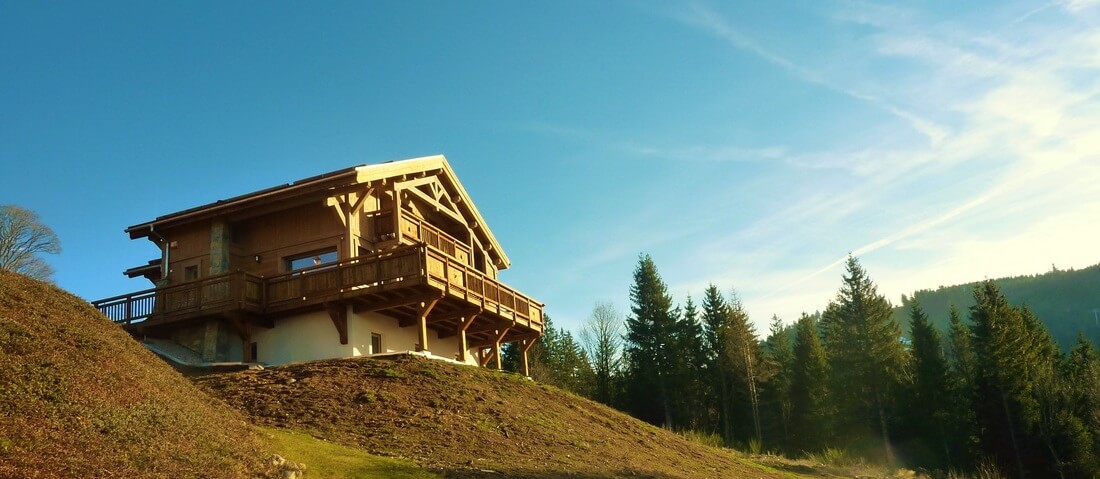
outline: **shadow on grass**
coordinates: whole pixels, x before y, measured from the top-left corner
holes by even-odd
[[[645,472],[625,470],[605,473],[526,470],[489,471],[468,470],[433,470],[433,472],[447,479],[486,479],[490,478],[547,479],[567,478],[576,479],[611,479],[628,477],[635,479],[664,479],[670,476],[661,475]]]

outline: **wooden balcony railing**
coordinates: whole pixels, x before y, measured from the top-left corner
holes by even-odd
[[[199,313],[239,309],[256,312],[262,309],[264,302],[263,278],[244,272],[236,272],[224,274],[182,284],[161,288],[155,288],[92,302],[94,306],[115,322],[127,325],[144,321],[155,315],[166,317],[195,315]]]
[[[356,257],[333,264],[322,265],[273,277],[263,278],[244,272],[235,272],[169,287],[152,289],[98,301],[91,303],[115,322],[127,325],[138,323],[153,317],[180,319],[233,310],[245,310],[258,314],[274,313],[312,306],[328,301],[412,286],[429,286],[444,293],[445,297],[459,299],[468,304],[478,306],[484,313],[493,314],[539,332],[543,331],[542,304],[487,276],[434,246],[418,244],[378,253]]]
[[[469,246],[428,222],[404,211],[401,214],[401,233],[403,238],[414,243],[422,242],[447,254],[464,264],[471,265],[471,250]]]

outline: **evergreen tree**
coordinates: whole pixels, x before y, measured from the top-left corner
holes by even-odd
[[[828,366],[823,348],[818,335],[817,324],[811,316],[803,314],[796,324],[791,370],[790,419],[792,433],[791,444],[792,451],[804,452],[817,451],[826,447],[831,436],[830,431],[832,413],[827,382]]]
[[[568,390],[580,395],[591,396],[591,386],[594,382],[592,369],[586,354],[569,331],[555,327],[549,315],[544,315],[544,333],[528,352],[529,373],[532,379]],[[502,350],[502,366],[507,370],[518,372],[521,352],[514,344],[508,344]]]
[[[910,304],[911,349],[912,360],[910,364],[911,389],[907,397],[908,406],[905,410],[907,429],[917,445],[910,453],[911,460],[926,467],[945,470],[952,464],[951,448],[948,428],[951,418],[949,408],[952,395],[947,361],[944,356],[940,335],[934,328],[917,301],[913,300]]]
[[[1039,404],[1031,393],[1037,379],[1042,352],[1034,347],[1039,343],[1031,335],[1031,331],[1020,311],[1010,305],[991,280],[975,288],[975,305],[971,307],[972,341],[975,353],[974,408],[976,420],[982,432],[980,440],[984,454],[1013,469],[1021,479],[1028,473],[1026,465],[1036,463],[1027,433],[1031,425],[1038,420]]]
[[[949,309],[950,328],[949,333],[949,361],[950,397],[947,401],[950,418],[947,422],[953,468],[966,470],[973,467],[978,456],[978,436],[973,407],[975,359],[970,340],[970,328],[964,324],[956,307],[952,304]]]
[[[1100,476],[1100,358],[1091,342],[1079,333],[1077,344],[1071,352],[1067,361],[1067,376],[1070,387],[1068,401],[1071,413],[1080,423],[1083,430],[1087,432],[1087,439],[1082,438],[1080,446],[1085,446],[1085,439],[1092,447],[1079,447],[1077,453],[1078,471],[1090,473],[1094,476]]]
[[[762,363],[763,374],[762,395],[762,406],[765,412],[763,421],[767,426],[764,437],[769,438],[769,444],[782,450],[788,450],[790,438],[791,402],[791,370],[793,361],[792,338],[790,329],[784,326],[778,316],[773,315],[768,336],[764,343]]]
[[[702,306],[702,315],[709,382],[708,395],[711,399],[711,405],[714,409],[717,429],[728,445],[734,441],[733,428],[733,388],[735,381],[732,375],[734,368],[731,361],[732,355],[730,348],[731,336],[730,326],[732,313],[728,304],[715,285],[711,284],[704,291]]]
[[[830,304],[822,318],[823,335],[832,374],[834,396],[837,407],[838,433],[848,440],[849,445],[859,446],[872,437],[878,436],[887,464],[895,463],[889,426],[895,421],[895,396],[898,392],[905,369],[906,355],[902,344],[899,325],[892,319],[892,307],[870,279],[855,257],[849,256],[843,283],[835,302]]]
[[[673,311],[672,301],[652,259],[649,255],[641,255],[634,273],[634,284],[630,287],[631,315],[627,318],[624,351],[626,359],[625,386],[627,397],[625,402],[629,412],[636,417],[652,424],[673,428],[672,395],[676,393],[670,387],[678,358],[672,357],[678,352],[670,345],[676,338],[677,321]]]
[[[686,300],[682,314],[677,314],[676,330],[672,348],[676,351],[675,357],[674,377],[672,381],[673,389],[680,392],[674,398],[674,421],[681,427],[691,429],[703,429],[707,426],[704,380],[706,358],[703,346],[703,331],[699,319],[698,311],[690,295]]]

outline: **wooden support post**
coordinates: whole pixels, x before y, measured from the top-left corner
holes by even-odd
[[[529,369],[528,352],[531,347],[537,342],[537,339],[524,339],[522,345],[522,372],[525,377],[530,377]]]
[[[419,338],[418,351],[428,351],[427,317],[431,311],[441,298],[436,298],[429,301],[420,303],[420,307],[418,313]]]
[[[498,370],[502,369],[501,341],[510,329],[510,327],[505,327],[502,329],[498,330],[496,335],[492,344],[492,348],[489,359],[495,359],[496,367]],[[487,360],[486,364],[482,364],[483,367],[487,365]]]
[[[501,344],[497,341],[494,345],[495,366],[497,370],[502,370],[501,348]]]
[[[459,338],[459,347],[458,360],[461,362],[465,362],[467,358],[468,343],[466,333],[466,331],[477,318],[481,312],[480,307],[467,316],[460,318],[460,323],[457,329],[457,331]]]
[[[326,303],[325,306],[328,313],[339,335],[340,344],[344,345],[348,344],[347,306],[343,303],[338,302],[334,303]]]

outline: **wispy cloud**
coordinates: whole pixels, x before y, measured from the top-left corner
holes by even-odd
[[[870,104],[906,122],[914,129],[928,138],[933,145],[940,143],[950,134],[948,129],[886,100],[871,94],[836,84],[815,71],[802,66],[782,55],[775,52],[746,35],[736,28],[722,15],[698,3],[693,3],[687,8],[676,13],[676,18],[685,24],[722,39],[738,49],[752,54],[766,61],[782,68],[803,81],[815,84]]]
[[[821,281],[839,272],[848,251],[876,263],[880,260],[894,265],[882,270],[881,285],[891,294],[988,275],[1021,274],[1050,258],[1090,263],[1100,259],[1083,238],[1100,236],[1100,226],[1089,220],[1100,207],[1100,53],[1100,35],[1086,26],[1035,26],[1024,33],[960,29],[958,24],[894,27],[898,11],[875,11],[863,16],[846,13],[845,18],[882,29],[871,36],[866,54],[875,59],[909,61],[914,73],[875,90],[892,92],[893,96],[922,95],[940,116],[953,118],[952,133],[932,121],[922,126],[922,118],[892,107],[892,99],[860,94],[838,79],[829,81],[748,39],[717,14],[696,4],[680,20],[724,39],[739,50],[748,51],[787,70],[799,78],[872,103],[906,121],[934,141],[923,145],[887,144],[867,142],[836,151],[790,151],[785,161],[808,168],[845,168],[862,179],[856,184],[809,196],[731,236],[715,240],[700,256],[727,249],[751,256],[820,258],[829,248],[806,254],[821,240],[790,239],[798,233],[847,229],[848,238],[866,237],[816,266],[785,268],[778,263],[758,265],[773,271],[761,279],[734,265],[722,280],[743,282],[754,277],[745,302],[756,311],[758,324],[773,312],[789,317],[806,308],[805,299],[826,297]],[[868,214],[885,218],[873,227],[851,222]],[[1063,9],[1075,15],[1091,5],[1062,3]],[[787,234],[775,241],[755,243],[761,237]],[[891,222],[888,211],[899,215]]]

